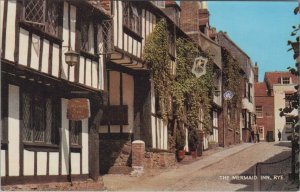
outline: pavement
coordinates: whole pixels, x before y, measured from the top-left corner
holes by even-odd
[[[104,186],[107,190],[112,191],[116,190],[129,191],[133,190],[134,191],[138,190],[146,191],[150,190],[151,191],[163,190],[172,191],[174,190],[174,183],[184,183],[185,177],[178,177],[178,175],[189,175],[191,172],[191,167],[195,167],[198,170],[206,168],[223,160],[224,158],[229,157],[246,149],[255,145],[254,143],[243,143],[227,148],[218,148],[216,151],[212,150],[207,152],[208,154],[204,153],[203,155],[192,162],[188,163],[184,161],[180,163],[177,167],[166,169],[150,171],[150,173],[146,173],[139,178],[131,177],[127,175],[115,175],[109,174],[103,176]],[[152,185],[155,183],[161,183],[162,180],[164,184],[156,185]],[[135,185],[139,182],[139,186]]]

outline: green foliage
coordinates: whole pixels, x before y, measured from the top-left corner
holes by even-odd
[[[197,149],[197,145],[199,144],[199,137],[196,130],[195,129],[191,129],[189,132],[189,138],[188,136],[189,140],[188,138],[189,144],[189,148],[193,151]]]
[[[292,119],[294,128],[295,128],[297,134],[293,135],[293,140],[298,140],[299,129],[299,125],[295,123],[299,121],[297,116],[291,116],[290,113],[294,110],[299,108],[299,96],[297,92],[296,92],[289,96],[284,99],[288,102],[288,106],[279,109],[280,113],[279,115],[282,116],[288,116]],[[289,51],[293,50],[294,52],[293,58],[297,61],[296,62],[295,67],[288,67],[287,69],[294,75],[299,76],[299,61],[296,60],[299,56],[299,44],[300,36],[298,35],[295,39],[295,41],[288,40],[287,45],[291,47],[287,50]],[[291,36],[296,36],[298,33],[300,29],[300,25],[296,26],[292,26],[292,29]],[[295,15],[299,14],[299,6],[297,6],[294,10]],[[296,91],[297,90],[299,89],[299,85],[295,86]]]
[[[213,91],[213,63],[211,59],[203,52],[199,52],[198,48],[192,42],[181,39],[176,40],[177,54],[177,61],[176,80],[173,84],[173,90],[175,101],[175,105],[174,109],[175,113],[178,117],[186,117],[187,124],[195,130],[198,126],[202,122],[205,132],[209,132],[212,127],[212,122],[210,114],[211,107],[211,103]],[[206,74],[200,78],[196,78],[194,74],[191,72],[194,60],[199,54],[203,56],[209,58],[206,69]],[[201,108],[204,115],[202,121],[199,117],[200,109]]]
[[[229,101],[226,101],[224,104],[226,107],[231,109],[231,113],[233,113],[233,117],[238,111],[238,114],[241,109],[241,99],[242,101],[241,94],[240,84],[243,80],[243,78],[240,72],[240,67],[238,61],[233,58],[229,51],[228,51],[224,48],[222,48],[222,56],[224,65],[223,70],[223,83],[224,89],[225,91],[229,90],[233,92],[234,94],[233,98]],[[231,118],[232,119],[226,121],[228,127],[232,128],[234,129],[239,127],[239,119]]]
[[[153,33],[151,33],[147,39],[145,46],[145,59],[151,70],[151,76],[154,87],[155,93],[158,98],[162,117],[166,124],[168,121],[168,117],[172,114],[177,123],[173,126],[177,129],[169,133],[176,132],[175,143],[177,149],[185,147],[185,133],[183,125],[184,123],[193,129],[197,129],[202,122],[205,132],[210,132],[212,128],[212,120],[210,115],[212,98],[214,89],[213,84],[213,61],[208,55],[203,52],[200,52],[197,46],[191,42],[183,39],[177,39],[176,42],[176,74],[175,78],[171,73],[170,58],[168,54],[168,41],[167,24],[165,20],[162,20],[157,23]],[[194,74],[191,72],[194,60],[194,59],[200,55],[208,58],[206,74],[199,78],[196,78]],[[202,109],[203,119],[200,119],[200,108]],[[172,141],[169,134],[169,141]]]
[[[183,124],[183,123],[178,121],[176,131],[176,146],[175,146],[177,150],[183,150],[185,146],[186,142],[185,141],[186,136],[185,131]]]
[[[165,122],[167,121],[167,117],[171,110],[171,92],[172,78],[170,72],[170,59],[168,53],[168,41],[167,24],[165,20],[161,20],[161,21],[157,23],[153,33],[150,34],[146,41],[145,52],[145,59],[150,66],[151,72],[151,76],[154,86],[155,92],[157,95],[162,116]]]

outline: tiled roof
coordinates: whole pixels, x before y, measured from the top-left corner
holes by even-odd
[[[268,83],[272,88],[273,84],[279,84],[279,79],[282,77],[291,77],[292,81],[291,83],[296,84],[298,83],[298,79],[297,76],[294,75],[287,71],[283,71],[279,72],[266,72],[265,75],[265,81],[268,82]]]
[[[255,96],[267,96],[267,87],[265,82],[261,82],[263,83],[255,83]]]

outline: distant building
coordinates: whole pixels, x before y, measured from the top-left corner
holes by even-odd
[[[296,91],[295,86],[297,83],[297,77],[293,75],[289,72],[285,71],[285,72],[265,72],[264,82],[255,82],[255,92],[256,110],[257,124],[260,137],[260,140],[271,141],[278,141],[278,132],[280,131],[282,134],[282,140],[287,140],[288,135],[291,133],[292,124],[291,117],[285,116],[281,117],[279,109],[285,107],[289,103],[284,99]],[[295,110],[289,115],[292,116],[297,115],[297,111]],[[258,70],[256,72],[258,75]]]

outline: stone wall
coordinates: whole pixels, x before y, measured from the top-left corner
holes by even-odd
[[[100,147],[100,174],[127,174],[131,172],[131,140],[123,138],[119,139],[104,139],[100,135],[99,149]]]
[[[167,167],[165,168],[170,167],[176,165],[176,158],[174,153],[164,152],[146,152],[145,155],[144,163],[144,167],[148,169],[158,168]]]

